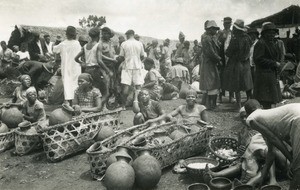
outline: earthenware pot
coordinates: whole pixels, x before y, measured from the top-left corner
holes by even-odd
[[[49,118],[49,124],[50,126],[59,124],[67,122],[71,120],[74,112],[74,109],[71,107],[67,105],[63,104],[61,108],[56,109],[50,113]]]
[[[212,179],[211,178],[209,185],[212,190],[230,190],[232,186],[232,182],[227,178],[223,177],[217,177]]]
[[[135,181],[136,185],[142,189],[151,189],[155,187],[158,183],[160,181],[161,175],[161,169],[160,164],[156,158],[152,156],[151,156],[149,151],[141,151],[140,153],[139,151],[139,156],[135,159],[132,165],[134,169],[135,173]]]
[[[8,128],[15,128],[19,126],[17,125],[23,121],[23,115],[19,110],[19,109],[15,107],[11,107],[13,108],[10,108],[4,111],[1,117],[2,118],[2,122],[6,124]]]
[[[130,152],[130,150],[122,146],[118,146],[117,149],[117,151],[109,156],[106,161],[106,165],[108,168],[111,164],[116,162],[117,160],[116,156],[121,155],[121,156],[130,158],[129,164],[131,165],[133,160],[132,156],[133,154],[134,153]]]
[[[128,164],[131,159],[131,158],[124,155],[116,155],[117,161],[109,166],[106,171],[104,179],[104,183],[107,189],[108,190],[131,190],[133,187],[135,179],[135,175],[134,170],[131,165]]]
[[[282,190],[282,188],[280,186],[276,185],[266,185],[262,187],[261,186],[261,190]]]
[[[206,184],[202,183],[196,183],[189,185],[187,189],[188,190],[210,190],[210,189]]]
[[[114,135],[115,134],[113,129],[111,127],[107,126],[102,126],[98,133],[97,134],[94,139],[96,141],[102,141],[107,138]]]
[[[154,144],[159,145],[168,144],[172,142],[173,141],[168,135],[166,131],[162,130],[156,130],[158,131],[154,131],[154,136],[153,134],[154,139],[153,140]]]
[[[171,139],[176,140],[185,136],[186,135],[188,134],[182,129],[176,129],[178,130],[174,130],[170,135]]]
[[[8,129],[7,125],[0,121],[0,135],[1,133],[5,133],[9,132],[9,127]]]

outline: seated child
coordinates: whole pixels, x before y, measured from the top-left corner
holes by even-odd
[[[82,73],[78,78],[78,86],[79,86],[75,91],[74,99],[73,101],[73,105],[74,109],[77,114],[81,112],[100,112],[102,109],[102,103],[101,98],[102,96],[100,90],[92,86],[93,80],[90,74],[86,73]]]
[[[150,98],[149,92],[146,90],[141,90],[140,92],[136,91],[135,96],[135,98],[133,102],[133,111],[135,114],[133,122],[135,126],[136,125],[146,123],[144,122],[149,123],[149,121],[158,117],[164,115],[164,112],[159,103],[160,102],[155,101],[151,99]],[[159,121],[161,122],[152,122],[153,124],[157,123],[161,124],[165,122],[163,121]]]

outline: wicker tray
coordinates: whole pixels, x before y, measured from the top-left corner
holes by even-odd
[[[15,138],[15,134],[13,129],[12,131],[5,133],[1,133],[0,136],[0,153],[3,152],[8,149],[12,148],[14,146]]]
[[[107,158],[113,153],[117,151],[117,146],[121,146],[128,142],[129,140],[119,143],[117,142],[121,139],[125,137],[131,136],[134,131],[136,132],[144,130],[149,127],[148,126],[148,125],[143,124],[141,125],[137,125],[118,132],[117,134],[106,139],[101,142],[97,142],[88,148],[86,152],[88,156],[88,162],[89,160],[91,174],[94,179],[98,179],[102,177],[104,174],[107,168],[106,163]],[[105,147],[105,150],[100,149],[99,151],[98,147]]]
[[[211,127],[200,127],[198,132],[187,133],[186,135],[179,138],[170,142],[160,145],[155,144],[143,146],[144,147],[133,146],[134,139],[141,137],[145,138],[148,143],[153,139],[154,131],[163,129],[169,134],[178,129],[182,129],[186,130],[186,129],[190,128],[188,127],[196,124],[185,124],[167,123],[167,124],[155,126],[142,131],[132,137],[126,145],[128,145],[128,148],[132,150],[137,156],[140,151],[146,150],[150,152],[152,156],[154,156],[160,163],[162,169],[167,167],[175,163],[181,159],[185,159],[189,157],[197,155],[206,151],[207,146],[210,138]]]
[[[75,118],[71,121],[61,124],[55,125],[43,130],[41,136],[43,143],[44,152],[45,152],[48,160],[52,162],[59,161],[67,157],[86,149],[94,143],[94,138],[100,130],[102,126],[109,126],[117,130],[118,130],[120,123],[120,114],[122,109],[116,109],[118,110],[96,113],[88,114]]]
[[[210,140],[209,145],[208,157],[216,159],[220,163],[220,167],[226,167],[233,163],[236,160],[240,158],[238,157],[237,157],[234,159],[229,159],[223,156],[216,153],[215,151],[225,146],[231,148],[235,151],[237,151],[238,146],[238,142],[237,139],[233,138],[225,137],[219,137]]]
[[[42,149],[42,142],[39,133],[33,134],[27,134],[17,129],[16,131],[15,129],[15,143],[16,153],[21,156],[29,153],[36,150]],[[35,123],[31,124],[31,127],[35,127],[37,124],[38,123]]]

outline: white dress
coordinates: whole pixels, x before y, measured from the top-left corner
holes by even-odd
[[[64,92],[65,100],[70,100],[74,99],[74,94],[75,90],[78,86],[78,78],[81,73],[81,68],[80,64],[75,61],[75,58],[77,54],[81,51],[81,47],[78,41],[76,40],[66,40],[55,46],[53,48],[53,52],[56,53],[60,53],[61,59],[61,69],[62,79],[64,87]]]

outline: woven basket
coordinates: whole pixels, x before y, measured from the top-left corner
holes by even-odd
[[[238,142],[237,139],[233,138],[223,137],[221,137],[212,139],[211,140],[209,143],[209,146],[208,157],[216,159],[220,163],[220,167],[224,167],[228,166],[240,157],[236,157],[235,159],[229,159],[223,156],[216,153],[215,151],[219,149],[224,147],[233,149],[233,151],[237,151],[238,146]]]
[[[27,134],[19,130],[15,130],[15,143],[16,153],[21,156],[29,153],[36,150],[42,149],[42,142],[40,136],[41,135],[37,133],[35,134]],[[31,124],[31,127],[35,127],[37,124],[38,123],[35,123]]]
[[[146,150],[150,152],[152,156],[154,156],[160,163],[162,169],[167,167],[177,162],[181,159],[185,159],[189,157],[197,155],[205,152],[209,141],[211,129],[210,127],[199,127],[199,132],[188,133],[180,138],[167,143],[161,145],[149,144],[153,139],[154,132],[158,130],[166,130],[167,134],[171,134],[175,130],[181,129],[185,130],[189,128],[189,124],[182,125],[174,123],[166,123],[166,124],[155,126],[142,131],[138,134],[134,135],[126,145],[130,149],[138,156],[138,152]],[[146,146],[142,147],[133,146],[134,140],[140,137],[145,138],[148,143]]]
[[[14,146],[15,138],[15,134],[13,129],[12,131],[5,133],[0,133],[0,153],[3,152],[8,149],[12,148]]]
[[[70,156],[83,150],[85,150],[94,143],[94,138],[100,130],[102,126],[109,126],[116,130],[118,130],[120,122],[120,114],[122,109],[116,109],[118,110],[96,113],[89,114],[75,118],[71,121],[65,123],[52,126],[43,130],[41,136],[43,143],[44,152],[45,152],[48,160],[52,162],[60,161],[61,160],[68,156]]]
[[[119,140],[125,137],[131,136],[134,131],[136,132],[144,130],[149,127],[148,126],[148,125],[143,124],[141,125],[137,125],[118,132],[117,134],[106,139],[101,142],[97,142],[88,148],[86,152],[88,156],[88,160],[90,164],[90,168],[91,174],[94,179],[98,179],[102,177],[103,176],[105,172],[107,167],[106,165],[106,161],[109,156],[117,151],[117,146],[121,146],[128,142],[129,140],[122,142],[118,144],[118,140]],[[105,147],[105,150],[100,149],[99,151],[98,146]]]

